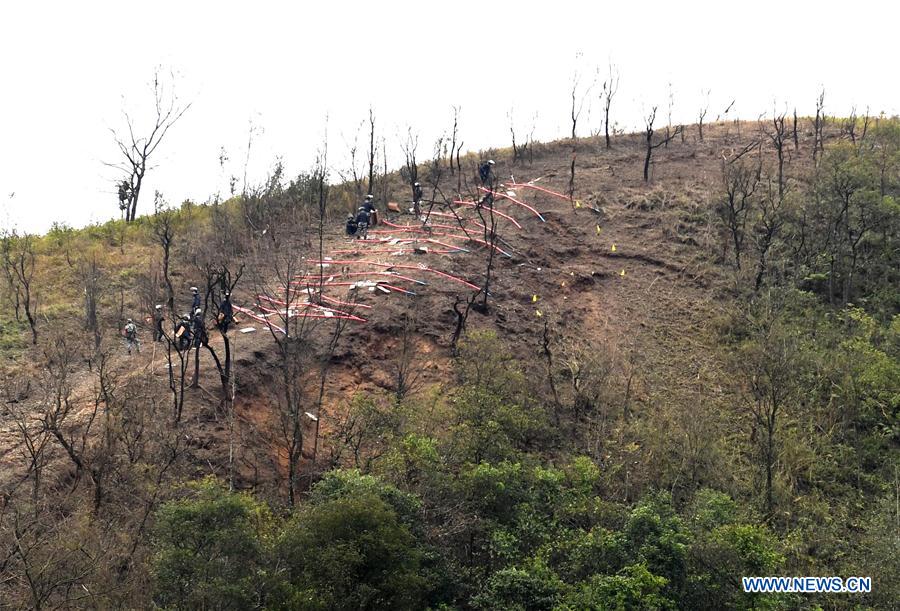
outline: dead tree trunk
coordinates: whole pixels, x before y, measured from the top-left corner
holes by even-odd
[[[773,132],[766,132],[775,149],[778,161],[778,188],[779,200],[783,201],[785,188],[784,169],[784,151],[785,141],[787,136],[785,124],[785,114],[773,116]]]
[[[643,169],[643,178],[645,182],[649,182],[649,172],[652,154],[653,150],[665,145],[681,133],[681,127],[676,128],[675,131],[667,135],[664,139],[653,145],[653,140],[654,130],[653,126],[655,121],[657,111],[657,107],[653,106],[649,115],[645,119],[645,129],[646,151]]]
[[[814,140],[813,155],[814,165],[818,166],[819,154],[824,151],[824,126],[825,122],[824,105],[824,99],[825,93],[823,88],[817,98],[816,107],[816,113],[814,121]]]
[[[368,161],[369,167],[367,195],[374,195],[375,165],[375,155],[376,151],[375,146],[375,119],[373,110],[370,106],[369,112],[370,136],[370,143]]]
[[[455,172],[454,163],[454,154],[458,155],[457,148],[458,119],[460,107],[456,106],[453,106],[453,125],[451,135],[451,146],[449,156],[449,168],[452,176]]]
[[[699,140],[701,143],[704,139],[703,132],[703,122],[708,112],[709,106],[709,95],[710,91],[706,89],[705,96],[705,105],[699,110],[698,117],[698,132]]]
[[[608,151],[611,147],[610,128],[610,110],[612,101],[617,92],[619,84],[619,75],[617,70],[611,62],[609,65],[609,74],[607,79],[603,85],[603,91],[601,97],[603,103],[604,115],[604,125],[605,147]]]
[[[19,307],[23,308],[32,336],[32,344],[37,345],[38,333],[36,325],[37,307],[37,298],[35,294],[33,282],[34,277],[36,256],[34,238],[27,233],[21,237],[13,233],[2,236],[2,248],[4,272]]]
[[[799,151],[798,128],[798,124],[797,111],[795,107],[793,113],[793,118],[792,133],[795,151]]]

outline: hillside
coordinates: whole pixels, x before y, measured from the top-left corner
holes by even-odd
[[[900,519],[897,510],[900,420],[898,252],[900,141],[897,119],[885,119],[861,137],[835,118],[826,128],[824,151],[815,150],[812,123],[804,118],[779,175],[768,124],[732,123],[686,128],[686,136],[653,150],[650,181],[643,180],[644,134],[621,135],[607,151],[599,138],[540,144],[516,161],[510,148],[483,152],[496,161],[493,205],[452,205],[479,200],[475,155],[453,172],[443,158],[417,168],[431,205],[428,220],[385,211],[386,201],[408,202],[408,172],[379,177],[375,192],[382,220],[362,242],[344,236],[343,219],[361,195],[351,183],[331,184],[323,219],[317,170],[287,182],[280,177],[216,206],[191,204],[139,220],[79,230],[61,229],[36,240],[34,285],[40,293],[36,345],[13,311],[15,281],[9,281],[4,319],[5,403],[0,412],[0,532],[0,605],[22,606],[304,608],[604,608],[614,600],[623,608],[889,608],[897,593]],[[198,348],[201,375],[192,388],[194,358],[152,341],[151,305],[167,301],[159,234],[162,218],[174,228],[169,266],[177,314],[187,310],[190,285],[200,286],[211,350]],[[739,592],[739,576],[806,575],[873,576],[869,595],[763,596]],[[239,322],[225,337],[213,327],[227,276]],[[120,333],[125,318],[139,321],[142,352],[127,355]],[[85,328],[86,277],[97,287],[98,332]],[[211,353],[226,364],[226,338],[233,361],[226,376],[217,372]],[[575,153],[575,199],[565,198]],[[477,223],[497,220],[497,241]],[[743,246],[743,266],[735,264],[735,243]],[[360,280],[391,285],[349,288]]]

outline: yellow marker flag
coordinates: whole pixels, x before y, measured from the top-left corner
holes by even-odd
[[[541,317],[542,316],[542,312],[540,310],[536,310],[535,312],[537,317]]]
[[[622,268],[619,275],[623,277],[626,275],[626,271],[623,269]]]
[[[534,303],[538,301],[538,297],[535,293],[532,298],[532,303]]]
[[[600,235],[601,231],[601,228],[598,224],[596,227],[596,231],[597,235]]]
[[[616,252],[617,249],[615,244],[612,244],[611,249],[612,252]]]
[[[575,208],[579,208],[581,207],[581,203],[580,200],[575,200]]]

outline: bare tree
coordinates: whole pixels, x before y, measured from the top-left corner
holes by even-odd
[[[231,344],[228,334],[228,330],[233,321],[227,319],[227,313],[222,311],[222,305],[226,294],[230,296],[234,291],[244,272],[243,263],[236,272],[232,272],[227,263],[220,264],[207,264],[204,271],[205,283],[205,311],[210,311],[215,322],[215,327],[219,332],[223,342],[224,355],[223,360],[219,359],[217,354],[207,340],[203,345],[210,353],[214,360],[219,374],[223,392],[223,404],[228,408],[231,400],[230,391],[232,387],[232,357]]]
[[[93,333],[95,349],[100,347],[101,335],[97,314],[98,302],[101,290],[101,274],[96,255],[92,253],[87,259],[80,262],[77,270],[83,286],[85,313],[85,326],[87,330]]]
[[[363,199],[363,177],[362,173],[363,169],[359,166],[360,160],[359,141],[360,133],[363,123],[359,123],[352,144],[347,145],[350,158],[350,175],[354,189],[355,195],[357,200]],[[350,182],[342,174],[341,176],[344,180]]]
[[[613,99],[618,91],[619,83],[619,74],[615,65],[610,61],[608,76],[604,82],[602,88],[601,99],[603,104],[605,145],[607,150],[611,148],[610,127],[610,110]]]
[[[321,408],[324,398],[326,376],[339,340],[348,323],[348,316],[315,317],[309,310],[324,298],[324,235],[327,212],[327,148],[323,148],[317,159],[312,188],[306,190],[312,208],[318,208],[318,260],[308,254],[314,247],[309,236],[289,235],[275,243],[271,251],[256,253],[269,271],[267,278],[256,290],[258,307],[268,315],[263,320],[275,343],[277,355],[276,393],[278,400],[277,440],[286,456],[288,499],[291,506],[298,501],[303,472],[300,461],[311,453],[315,460]],[[312,226],[312,219],[301,218],[287,221],[294,227],[302,228]],[[304,429],[310,424],[314,427],[314,439],[311,445]]]
[[[549,320],[545,317],[541,343],[542,353],[546,366],[546,376],[553,398],[555,426],[560,427],[562,405],[556,381],[553,347],[550,330]]]
[[[118,184],[119,206],[128,222],[135,220],[138,202],[144,178],[149,168],[148,163],[170,129],[190,107],[190,103],[180,106],[174,91],[174,75],[169,75],[173,85],[168,90],[161,80],[158,68],[154,73],[152,83],[154,106],[154,118],[152,124],[144,135],[137,131],[137,126],[127,111],[123,111],[128,133],[112,131],[114,140],[122,159],[118,162],[106,164],[118,169],[123,177]]]
[[[785,124],[785,113],[778,115],[773,113],[773,131],[765,130],[764,131],[774,146],[776,152],[778,163],[778,193],[779,199],[783,200],[785,189],[784,168],[785,146],[787,135]]]
[[[418,208],[419,204],[417,196],[416,185],[418,181],[418,166],[416,157],[418,145],[418,134],[414,134],[410,126],[407,131],[407,136],[402,145],[405,158],[405,165],[406,177],[412,193],[412,198],[417,218],[421,212]]]
[[[728,135],[729,115],[734,108],[735,102],[736,104],[736,99],[733,99],[726,107],[722,113],[723,121],[725,125],[725,133],[726,139]],[[740,138],[740,128],[738,122],[738,132],[737,137]],[[717,117],[717,121],[720,119]]]
[[[248,170],[251,157],[252,147],[256,136],[261,134],[264,131],[262,126],[255,124],[252,117],[248,121],[248,127],[247,144],[243,168],[243,180],[241,193],[246,196],[248,189]],[[232,178],[232,184],[231,191],[234,192],[234,183],[236,179]]]
[[[14,232],[3,234],[0,238],[0,249],[2,249],[2,259],[5,276],[16,303],[23,309],[32,334],[32,344],[36,346],[38,337],[37,323],[38,300],[34,286],[34,280],[36,256],[34,237],[27,233],[21,236]]]
[[[265,257],[274,277],[273,281],[257,288],[259,306],[266,307],[276,304],[275,312],[268,312],[265,323],[276,345],[278,360],[277,382],[279,405],[277,429],[278,441],[282,446],[287,458],[288,501],[292,506],[297,500],[301,459],[304,447],[304,395],[307,385],[304,381],[312,365],[313,351],[311,336],[315,321],[293,310],[297,301],[302,301],[307,291],[296,282],[295,277],[318,268],[307,269],[302,265],[300,254],[292,243],[283,243],[275,253],[267,253]]]
[[[534,158],[534,147],[535,143],[534,138],[534,134],[536,127],[538,117],[538,113],[536,111],[532,117],[530,130],[526,138],[525,148],[527,149],[529,164],[533,164]]]
[[[852,143],[856,145],[856,130],[858,122],[858,119],[856,111],[856,106],[852,106],[848,117],[843,120],[840,127],[841,137],[849,137]]]
[[[375,131],[375,116],[372,106],[369,109],[369,142],[368,165],[369,169],[368,176],[367,195],[374,195],[375,168],[376,164]]]
[[[792,134],[794,145],[795,151],[799,151],[798,126],[798,120],[796,106],[793,111],[793,115]]]
[[[577,123],[580,117],[589,94],[594,85],[597,80],[592,81],[582,92],[578,92],[581,85],[581,75],[577,68],[573,73],[571,84],[571,106],[570,110],[571,130],[571,138],[574,142],[576,138],[576,131]],[[580,58],[581,54],[579,52],[576,56],[576,61]]]
[[[761,288],[763,280],[768,269],[769,254],[785,222],[784,207],[784,198],[773,191],[771,178],[766,182],[766,190],[759,199],[759,209],[753,230],[754,242],[757,254],[757,272],[754,286],[757,291]]]
[[[704,103],[701,107],[698,113],[698,125],[699,141],[703,142],[703,122],[708,112],[709,108],[709,101],[710,91],[708,88],[705,92],[701,92],[704,98]]]
[[[42,425],[40,417],[36,415],[30,406],[23,405],[18,401],[13,402],[7,401],[10,403],[9,414],[18,434],[18,438],[21,442],[22,454],[26,462],[24,479],[31,479],[32,484],[31,497],[32,503],[37,504],[43,479],[43,470],[48,461],[48,455],[47,448],[51,438],[48,430]]]
[[[110,470],[115,440],[113,432],[111,411],[114,398],[115,375],[112,371],[108,352],[100,349],[92,360],[96,363],[96,385],[87,411],[76,416],[73,392],[73,364],[76,354],[71,345],[59,335],[51,341],[45,350],[43,361],[43,388],[45,395],[42,423],[45,430],[54,438],[70,460],[75,470],[74,486],[86,474],[93,486],[93,510],[96,515],[104,498],[106,477]],[[100,428],[95,436],[95,424]]]
[[[156,192],[155,213],[151,222],[153,234],[162,251],[162,273],[166,288],[166,305],[171,316],[175,316],[174,290],[171,279],[170,265],[175,235],[175,223],[173,211],[166,207],[161,194]]]
[[[732,246],[735,266],[739,271],[741,267],[741,259],[746,231],[746,226],[751,212],[753,196],[759,184],[761,168],[760,164],[752,165],[743,161],[743,155],[753,149],[748,146],[743,152],[729,159],[723,159],[722,168],[722,174],[725,191],[724,197],[717,209],[718,216],[726,229],[730,240],[726,241],[726,250],[729,241]],[[756,141],[753,146],[758,146],[760,141]]]
[[[674,93],[672,83],[668,82],[668,96],[667,119],[666,129],[665,148],[668,148],[668,143],[671,139],[672,123],[672,112],[674,104]]]
[[[394,392],[396,400],[399,404],[411,393],[416,391],[420,384],[422,368],[418,358],[419,354],[415,342],[418,320],[416,307],[412,303],[402,315],[401,327],[399,341],[399,349],[395,351],[395,357],[392,364],[394,381]]]
[[[454,155],[458,155],[457,143],[458,129],[458,122],[460,110],[460,106],[452,106],[453,114],[453,124],[451,134],[451,146],[449,154],[449,167],[451,175],[455,173],[454,162]]]
[[[824,109],[825,90],[822,88],[816,101],[816,113],[814,121],[814,135],[813,158],[814,164],[818,166],[819,153],[824,152],[824,128],[826,120]]]
[[[456,316],[456,320],[453,333],[451,335],[450,346],[451,344],[451,353],[454,357],[458,355],[458,343],[465,329],[469,314],[479,294],[480,293],[472,293],[469,297],[464,298],[456,294],[452,308]],[[460,308],[461,304],[466,304],[463,309]]]
[[[386,205],[392,198],[391,181],[388,180],[389,172],[388,158],[387,153],[386,139],[383,135],[381,138],[381,166],[382,172],[381,179],[379,184],[381,201]]]
[[[519,160],[520,152],[516,142],[515,126],[514,122],[513,113],[513,108],[509,108],[511,109],[507,112],[507,117],[509,120],[509,126],[511,137],[513,157],[513,162],[514,164]]]
[[[677,127],[673,132],[655,144],[653,144],[654,126],[657,111],[657,107],[653,106],[650,112],[645,119],[645,129],[646,151],[643,170],[643,178],[645,182],[649,182],[649,173],[652,151],[664,145],[681,133],[681,126]]]
[[[867,105],[865,114],[863,118],[862,125],[862,131],[859,138],[861,147],[867,135],[871,119],[870,114],[870,110]]]
[[[484,282],[478,294],[481,295],[481,302],[475,306],[480,311],[485,313],[488,309],[488,301],[493,275],[493,271],[496,261],[496,255],[499,249],[497,245],[500,238],[497,230],[498,226],[498,217],[495,213],[496,186],[496,178],[492,171],[485,186],[487,191],[480,199],[475,209],[483,229],[483,244],[487,246],[484,277]]]

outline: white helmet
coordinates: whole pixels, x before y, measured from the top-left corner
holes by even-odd
[[[493,160],[489,160],[488,163],[490,165],[495,165],[495,162]]]
[[[197,308],[194,313],[196,314],[200,314],[202,313],[202,309],[201,308]]]
[[[156,310],[161,310],[163,306],[161,304],[157,304],[155,307]]]
[[[190,289],[193,293],[197,293],[198,292],[198,288],[196,287],[191,287]]]

